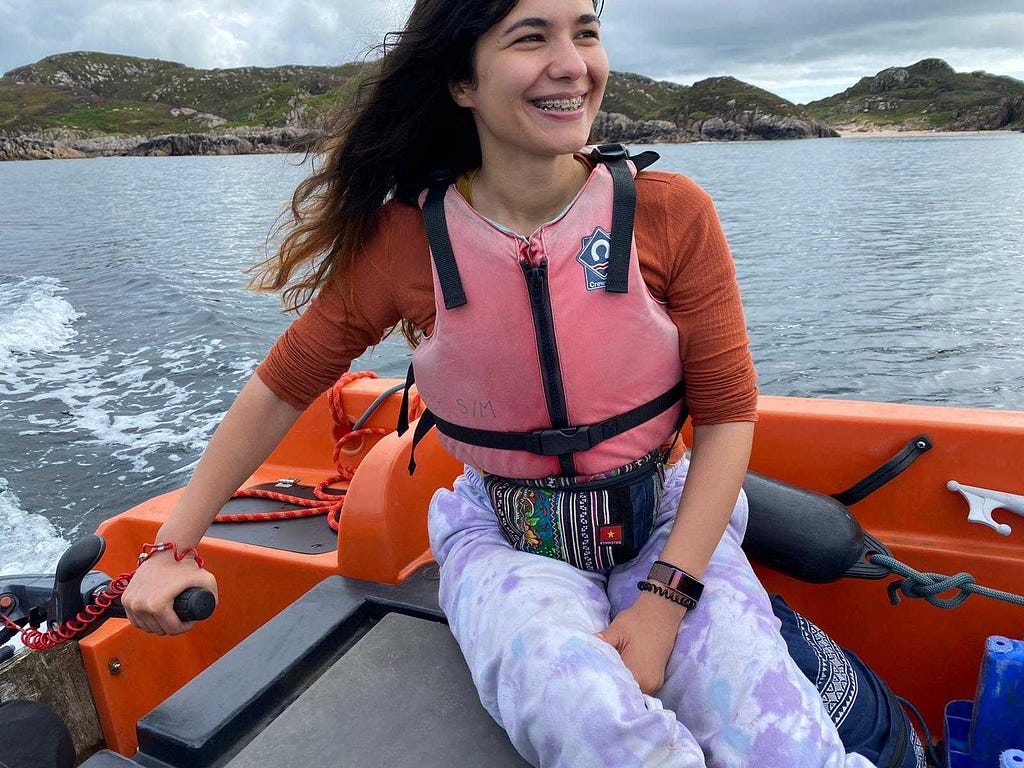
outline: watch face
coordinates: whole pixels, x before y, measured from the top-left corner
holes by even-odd
[[[651,567],[648,578],[661,582],[673,589],[681,592],[694,600],[698,600],[703,590],[703,584],[679,569],[659,561]]]

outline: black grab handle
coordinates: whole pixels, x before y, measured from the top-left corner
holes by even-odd
[[[173,601],[173,609],[178,618],[183,622],[200,621],[209,618],[216,606],[216,601],[212,592],[204,588],[189,588],[180,593]],[[108,618],[127,618],[120,597],[112,601],[107,613]],[[104,584],[93,595],[100,593],[108,585]]]
[[[203,588],[191,588],[184,591],[176,597],[173,603],[174,612],[182,622],[199,621],[207,619],[214,612],[216,601],[212,592]]]

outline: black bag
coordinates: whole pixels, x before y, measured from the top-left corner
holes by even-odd
[[[905,711],[886,683],[851,652],[840,647],[819,628],[789,607],[780,595],[772,595],[772,610],[782,623],[782,633],[792,657],[806,677],[815,685],[847,751],[858,753],[881,768],[927,768],[924,748]]]

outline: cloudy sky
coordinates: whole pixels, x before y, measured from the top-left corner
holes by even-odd
[[[661,0],[607,0],[603,20],[605,42],[614,69],[687,84],[709,76],[730,74],[800,103],[841,91],[862,77],[893,65],[907,65],[926,57],[942,57],[959,71],[982,70],[1024,79],[1024,0]],[[202,68],[294,64],[337,64],[360,59],[385,32],[399,27],[413,0],[0,0],[0,73],[64,50],[91,50],[171,60]]]

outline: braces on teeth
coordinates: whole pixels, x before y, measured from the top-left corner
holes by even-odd
[[[582,106],[584,97],[580,96],[573,99],[536,100],[533,103],[541,109],[548,110],[560,110],[569,111],[577,109]]]

